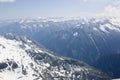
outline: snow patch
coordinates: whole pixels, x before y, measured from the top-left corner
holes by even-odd
[[[74,33],[73,34],[74,37],[78,36],[78,32],[76,32]]]
[[[95,31],[97,31],[99,30],[95,27],[93,27],[94,32]]]

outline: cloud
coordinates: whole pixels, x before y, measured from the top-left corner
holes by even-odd
[[[0,2],[4,2],[2,3],[7,2],[15,2],[17,0],[0,0]]]
[[[106,7],[105,10],[106,15],[111,16],[120,16],[120,8],[118,7],[112,6],[110,5]]]
[[[102,16],[106,16],[115,17],[120,17],[120,0],[113,0],[113,3],[105,7],[105,9],[103,13],[102,12]]]

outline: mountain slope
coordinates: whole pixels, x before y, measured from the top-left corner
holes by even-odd
[[[118,78],[120,77],[120,75],[115,75],[118,74],[120,73],[114,72],[109,72],[107,69],[110,67],[104,64],[103,66],[107,68],[103,69],[102,67],[97,67],[94,65],[98,64],[100,64],[96,62],[99,61],[99,63],[104,55],[114,54],[115,58],[116,57],[116,54],[120,54],[120,18],[112,17],[113,18],[108,17],[110,18],[94,18],[76,19],[65,20],[47,19],[26,19],[9,21],[11,20],[2,21],[0,24],[0,34],[3,35],[7,33],[13,33],[19,35],[24,35],[29,37],[43,45],[48,49],[60,55],[84,61],[89,64],[109,74],[110,76]],[[117,68],[113,65],[116,60],[113,58],[111,59],[109,59],[111,63],[109,64],[112,65],[112,71],[115,67],[118,72],[119,70],[119,64]]]
[[[22,37],[14,36],[11,34],[8,35],[4,37],[0,37],[0,80],[59,80],[57,79],[62,80],[83,80],[110,80],[110,78],[108,77],[103,73],[92,68],[86,64],[80,61],[78,61],[71,59],[60,57],[53,55],[52,52],[49,51],[41,47],[34,42],[29,39],[25,38],[27,37]]]

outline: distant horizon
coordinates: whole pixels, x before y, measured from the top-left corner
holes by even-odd
[[[0,0],[0,18],[2,19],[6,18],[4,19],[9,19],[26,18],[30,18],[47,17],[78,17],[76,16],[81,17],[85,17],[94,16],[104,13],[107,8],[109,13],[113,12],[117,13],[116,12],[112,10],[116,10],[115,8],[111,6],[116,1],[116,2],[120,0],[63,0],[58,1],[54,0]]]

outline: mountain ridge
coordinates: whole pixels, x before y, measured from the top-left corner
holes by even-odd
[[[84,62],[77,61],[73,59],[64,58],[56,56],[55,56],[49,52],[43,49],[34,43],[29,39],[25,38],[27,37],[22,37],[14,36],[10,34],[10,36],[8,35],[5,37],[1,37],[0,35],[0,79],[3,80],[10,80],[8,79],[17,80],[54,80],[58,79],[63,80],[69,79],[70,80],[87,80],[85,79],[91,80],[95,79],[100,80],[110,80],[110,78],[106,75],[103,73],[99,71],[95,70],[89,66],[83,63]]]
[[[73,19],[62,20],[46,19],[24,19],[13,21],[6,21],[0,24],[0,34],[3,35],[7,33],[12,33],[18,35],[22,35],[30,37],[33,41],[34,40],[43,45],[48,49],[52,51],[58,55],[72,58],[84,61],[84,62],[97,68],[95,65],[100,63],[94,63],[101,60],[98,59],[102,59],[101,57],[108,54],[119,54],[120,52],[120,29],[120,18],[118,17],[105,17],[101,18],[91,18]],[[116,73],[114,70],[114,63],[110,63],[113,67],[112,72],[107,71],[100,67],[98,68],[113,77],[118,78],[120,77],[120,75],[115,75]],[[116,60],[115,59],[115,58],[112,58],[111,62]],[[109,70],[109,66],[105,65],[103,66],[107,67]],[[117,68],[118,71],[119,73],[119,68]]]

